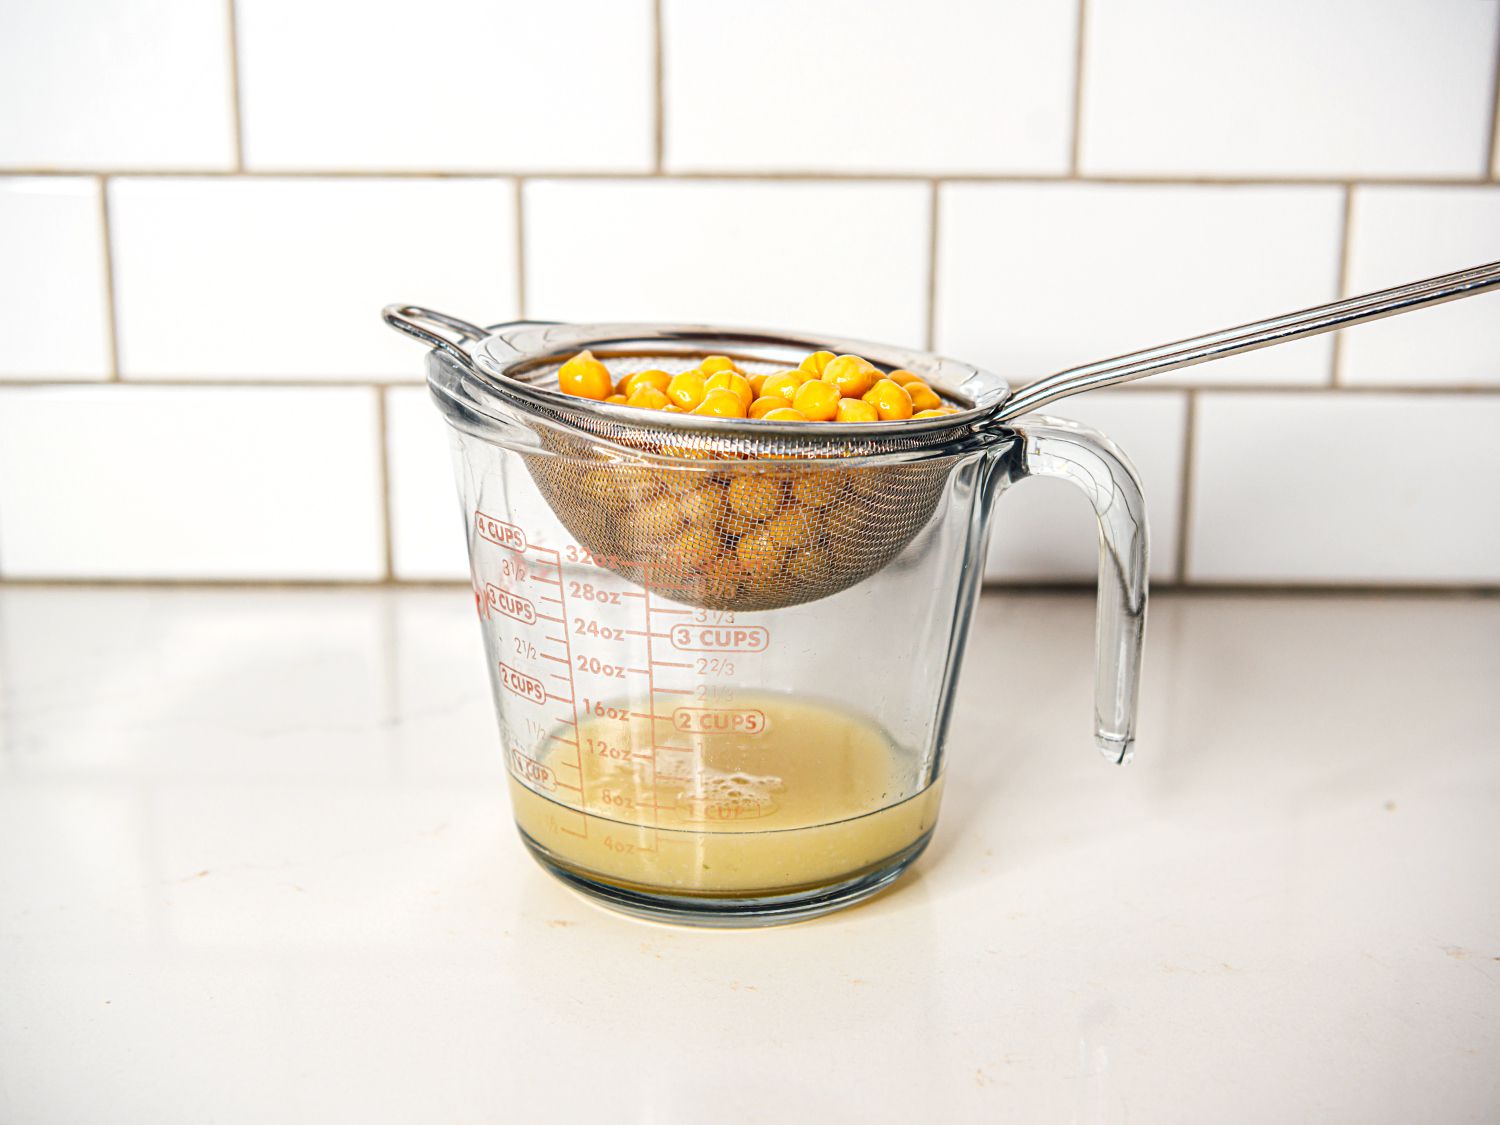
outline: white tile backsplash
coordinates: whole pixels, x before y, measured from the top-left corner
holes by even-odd
[[[509,180],[463,179],[208,179],[119,178],[110,184],[121,371],[125,377],[200,378],[420,378],[422,350],[381,323],[379,313],[386,303],[416,303],[487,323],[511,318],[517,310],[513,183]]]
[[[374,389],[366,388],[172,388],[112,386],[63,388],[0,388],[0,573],[7,577],[267,579],[367,579],[383,572]]]
[[[986,365],[1021,383],[1059,369],[1331,300],[1335,298],[1343,192],[1335,187],[1255,187],[1112,184],[959,184],[944,185],[940,194],[935,344],[944,352]],[[1331,345],[1327,337],[1297,342],[1158,377],[1188,384],[1319,384],[1329,380]]]
[[[1080,164],[1087,173],[1123,175],[1390,177],[1479,177],[1486,167],[1491,88],[1487,84],[1495,64],[1497,4],[1483,0],[1318,0],[1257,0],[1089,0]]]
[[[1394,286],[1411,280],[1500,260],[1500,186],[1466,187],[1362,187],[1355,190],[1352,213],[1352,232],[1346,290],[1356,293]],[[1490,294],[1360,326],[1343,333],[1341,379],[1348,384],[1395,384],[1500,385],[1500,294]]]
[[[0,177],[0,324],[0,378],[106,378],[110,368],[107,303],[99,187],[94,179],[67,177]]]
[[[6,0],[0,11],[0,167],[27,169],[229,169],[235,162],[227,3],[210,0]]]
[[[1500,475],[1500,395],[1241,394],[1203,393],[1198,406],[1189,566],[1190,579],[1226,582],[1494,583],[1500,580]]]
[[[1187,395],[1185,391],[1102,392],[1058,404],[1047,411],[1090,425],[1115,441],[1135,466],[1146,495],[1153,581],[1170,581],[1175,578],[1186,429]],[[1004,581],[1059,582],[1091,580],[1098,572],[1098,530],[1093,511],[1083,494],[1066,482],[1043,478],[1019,482],[997,500],[985,577]]]
[[[246,166],[258,169],[505,170],[647,170],[653,162],[655,101],[651,0],[432,0],[415,7],[400,0],[365,0],[354,19],[343,0],[237,0]]]
[[[393,387],[386,391],[386,419],[393,564],[396,577],[415,580],[464,579],[469,573],[466,546],[466,521],[457,498],[449,440],[449,429],[425,387]]]
[[[532,181],[524,189],[528,314],[543,319],[688,321],[806,329],[910,345],[922,343],[927,280],[929,191],[925,185],[828,182],[734,182],[696,181]]]
[[[984,5],[965,0],[931,0],[919,5],[896,0],[763,0],[754,4],[703,3],[698,0],[664,0],[665,154],[668,168],[686,170],[1066,172],[1070,156],[1077,5],[1056,0],[1032,0]]]
[[[459,580],[468,573],[444,426],[422,387],[422,349],[380,323],[383,304],[412,302],[487,324],[516,317],[705,322],[845,335],[939,350],[998,370],[1018,384],[1065,367],[1317,303],[1351,295],[1500,257],[1499,4],[1494,0],[1007,0],[775,0],[739,5],[673,0],[435,0],[425,5],[325,0],[9,0],[0,14],[0,577],[338,579]],[[1185,542],[1191,583],[1499,583],[1493,426],[1500,401],[1500,294],[1263,351],[1055,405],[1117,439],[1141,470],[1151,513],[1154,579],[1171,582]],[[1000,500],[988,576],[1005,581],[1091,581],[1095,566],[1092,516],[1063,483],[1026,481]],[[1422,426],[1442,453],[1425,475],[1397,470],[1392,437]],[[1197,480],[1189,528],[1179,528],[1185,483]],[[1202,406],[1189,443],[1186,410],[1194,393]]]

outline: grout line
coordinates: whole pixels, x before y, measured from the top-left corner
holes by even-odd
[[[232,134],[234,150],[234,167],[236,172],[244,171],[244,152],[242,122],[237,6],[236,0],[227,0],[228,58],[229,74],[231,85]]]
[[[1074,177],[1078,176],[1081,141],[1086,46],[1085,41],[1087,22],[1087,0],[1078,0],[1076,31],[1072,126],[1069,160],[1069,174]]]
[[[514,184],[514,235],[516,266],[516,318],[524,320],[527,316],[525,246],[524,195],[526,181],[524,177],[517,177]]]
[[[1170,381],[1163,379],[1111,388],[1111,393],[1142,394],[1165,392],[1196,392],[1204,394],[1246,394],[1255,395],[1310,394],[1420,396],[1464,395],[1500,396],[1500,384],[1361,384],[1332,387],[1326,384],[1273,384],[1259,383],[1211,385]],[[178,377],[142,376],[120,380],[129,386],[181,388],[250,388],[271,389],[384,388],[422,386],[422,379],[395,377],[386,379],[321,377]],[[107,381],[96,378],[60,377],[0,378],[0,390],[55,387],[85,387],[105,385]]]
[[[1490,116],[1486,157],[1486,164],[1481,174],[1484,178],[1494,181],[1500,178],[1497,167],[1500,162],[1500,21],[1497,21],[1496,43],[1492,63]]]
[[[117,317],[117,302],[112,243],[112,222],[108,196],[108,177],[98,177],[98,184],[102,247],[102,260],[105,290],[105,322],[109,369],[107,382],[119,382],[120,377]]]
[[[340,169],[276,168],[260,167],[236,171],[219,168],[171,169],[81,167],[77,168],[0,166],[0,176],[15,177],[78,176],[107,176],[112,178],[213,179],[421,179],[425,180],[488,179],[522,176],[534,179],[564,180],[781,181],[911,183],[1082,183],[1135,186],[1274,187],[1346,187],[1351,181],[1363,186],[1432,187],[1489,187],[1493,181],[1489,176],[1417,177],[1285,177],[1228,177],[1046,173],[895,172],[824,170],[742,170],[647,172],[636,170],[593,170],[496,167],[484,170]]]
[[[1178,505],[1178,531],[1174,569],[1174,580],[1180,584],[1188,581],[1189,562],[1191,543],[1191,522],[1196,495],[1195,465],[1197,438],[1198,391],[1188,391],[1186,398],[1186,407],[1184,421],[1184,446],[1181,488]]]
[[[926,311],[924,349],[930,352],[935,349],[935,331],[936,313],[940,202],[941,194],[939,181],[935,180],[931,184],[929,200],[929,239],[927,259],[928,276],[926,282]]]
[[[662,173],[664,163],[664,47],[662,0],[652,0],[654,125],[653,142],[653,167],[656,173]]]
[[[387,398],[386,388],[378,386],[373,389],[375,395],[376,411],[378,470],[382,527],[382,566],[383,580],[388,582],[394,581],[393,526],[390,481],[390,459]]]
[[[1335,291],[1332,300],[1339,300],[1346,296],[1352,247],[1352,233],[1354,194],[1354,183],[1345,184],[1341,213],[1339,254],[1336,269]],[[1345,330],[1333,332],[1328,386],[1337,387],[1342,386],[1342,372]]]
[[[330,592],[374,589],[467,591],[472,584],[469,578],[429,579],[266,579],[59,577],[0,577],[0,589],[98,589],[280,591]],[[1453,599],[1500,598],[1500,583],[1450,584],[1423,582],[1373,584],[1358,581],[1340,585],[1323,581],[1292,585],[1284,581],[1263,583],[1207,580],[1190,583],[1151,582],[1151,597],[1166,593],[1181,597],[1316,598],[1404,597]],[[987,580],[982,588],[989,594],[1054,596],[1063,594],[1093,597],[1097,589],[1094,579],[1081,579],[1076,582],[1029,582],[1022,580]]]

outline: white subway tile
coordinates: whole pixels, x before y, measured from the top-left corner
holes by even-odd
[[[1146,495],[1151,551],[1151,577],[1166,582],[1175,578],[1185,440],[1186,393],[1169,391],[1099,392],[1057,405],[1056,414],[1086,423],[1113,439],[1136,467]],[[998,499],[985,572],[987,580],[1053,582],[1089,580],[1097,574],[1098,532],[1093,512],[1083,495],[1066,482],[1048,479],[1022,481]]]
[[[0,178],[0,305],[0,379],[45,377],[102,378],[109,374],[107,299],[99,187],[93,179],[57,177]]]
[[[1352,295],[1500,259],[1500,187],[1363,187],[1356,189],[1353,203],[1351,244],[1346,289]],[[1348,384],[1467,384],[1500,385],[1500,294],[1492,293],[1352,328],[1344,333],[1340,376]]]
[[[412,302],[488,323],[513,316],[516,305],[514,184],[507,180],[435,180],[201,179],[117,179],[110,184],[121,370],[126,376],[178,378],[211,377],[304,378],[421,377],[421,350],[380,322],[383,304]]]
[[[940,196],[936,334],[938,348],[1024,382],[1059,369],[1331,300],[1336,290],[1342,191],[1334,187],[1054,184],[950,184]],[[1296,342],[1157,377],[1190,384],[1263,383],[1318,384],[1329,379],[1331,344],[1326,337]]]
[[[260,169],[645,170],[653,161],[655,80],[652,62],[652,16],[650,0],[553,0],[546,4],[512,0],[432,0],[417,7],[399,0],[367,0],[354,10],[340,0],[237,0],[246,165]]]
[[[362,579],[381,575],[382,559],[375,390],[355,388],[157,388],[114,386],[93,388],[0,388],[0,572],[8,576],[89,578]]]
[[[1198,403],[1188,576],[1192,580],[1261,582],[1490,583],[1500,580],[1500,492],[1488,484],[1500,477],[1500,396],[1204,393]]]
[[[425,387],[389,388],[386,401],[393,563],[396,577],[407,579],[465,579],[469,573],[465,544],[465,520],[457,499],[447,426]]]
[[[870,183],[730,182],[706,181],[531,181],[525,187],[528,313],[543,319],[685,321],[805,329],[917,345],[923,337],[927,280],[929,191],[924,185]]]
[[[153,0],[149,3],[126,3],[115,0],[7,0],[0,8],[0,145],[0,166],[34,169],[228,169],[235,163],[227,4],[208,0]]]
[[[1080,164],[1088,173],[1134,175],[1477,177],[1484,174],[1498,5],[1458,0],[1422,4],[1406,0],[1258,0],[1091,0],[1087,12]]]
[[[904,172],[1065,172],[1070,158],[1077,5],[1056,0],[1032,0],[986,5],[960,0],[932,0],[920,5],[891,0],[764,0],[753,5],[669,0],[664,5],[665,154],[669,168],[700,170],[818,170]]]

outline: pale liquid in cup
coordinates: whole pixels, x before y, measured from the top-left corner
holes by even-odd
[[[642,704],[618,704],[607,717],[580,718],[575,746],[564,742],[572,728],[556,731],[536,757],[514,761],[545,793],[510,778],[514,810],[521,831],[555,863],[585,877],[625,887],[681,895],[777,894],[839,883],[877,869],[924,838],[934,825],[942,782],[920,786],[918,756],[895,746],[875,725],[826,706],[783,696],[740,694],[734,711],[760,730],[686,733],[673,728],[670,706],[653,721]],[[652,726],[659,732],[653,753]]]

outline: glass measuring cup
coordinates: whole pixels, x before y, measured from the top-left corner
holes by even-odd
[[[620,366],[686,368],[707,354],[730,354],[750,370],[789,366],[787,357],[825,348],[913,369],[980,416],[1009,389],[996,377],[948,360],[861,343],[647,326],[509,326],[489,332],[440,318],[460,338],[427,354],[428,385],[450,424],[474,587],[519,830],[541,865],[578,890],[615,908],[659,919],[711,925],[751,925],[805,918],[861,900],[895,880],[928,843],[938,811],[945,763],[945,738],[996,495],[1026,476],[1059,476],[1086,491],[1099,518],[1101,550],[1096,741],[1113,762],[1129,754],[1146,594],[1146,529],[1140,488],[1129,465],[1107,439],[1074,424],[1037,418],[945,430],[943,438],[873,453],[851,440],[852,456],[708,455],[688,444],[650,451],[578,430],[522,391],[528,379],[542,386],[561,361],[585,346]],[[755,574],[743,558],[687,553],[694,531],[712,525],[720,547],[751,532],[724,532],[724,499],[747,483],[777,498],[776,517],[793,519],[772,571]]]

